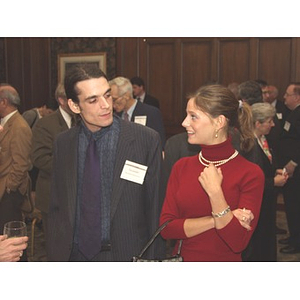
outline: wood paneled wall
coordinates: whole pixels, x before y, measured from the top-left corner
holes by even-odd
[[[277,86],[279,90],[279,97],[282,98],[288,84],[292,81],[300,81],[300,45],[299,38],[117,38],[117,74],[130,78],[137,75],[142,77],[145,81],[147,91],[159,99],[168,137],[182,131],[181,123],[185,116],[186,98],[187,94],[194,91],[202,85],[211,82],[216,82],[226,85],[232,82],[240,83],[247,80],[264,79],[270,84]]]
[[[194,91],[202,85],[211,82],[216,82],[226,85],[234,81],[239,83],[251,79],[263,79],[279,88],[281,99],[289,82],[294,81],[300,81],[300,38],[194,38],[102,38],[0,38],[0,52],[1,81],[9,82],[17,88],[23,101],[22,110],[41,105],[46,101],[53,98],[53,92],[56,85],[57,71],[57,53],[77,53],[106,51],[108,55],[107,65],[109,78],[116,76],[124,76],[130,78],[137,75],[142,77],[145,81],[147,91],[159,99],[166,129],[167,137],[183,131],[181,123],[185,116],[186,98],[187,94]]]
[[[5,74],[5,81],[11,84],[16,88],[20,95],[22,103],[21,111],[37,106],[40,106],[50,99],[51,95],[50,64],[50,53],[49,38],[5,38],[4,42]]]

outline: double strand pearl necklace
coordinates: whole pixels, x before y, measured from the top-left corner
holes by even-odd
[[[202,156],[202,151],[200,151],[199,155],[199,159],[200,163],[206,167],[210,166],[209,165],[209,164],[213,164],[216,167],[220,166],[235,158],[238,154],[238,152],[236,149],[235,151],[229,158],[217,161],[210,161],[206,159]]]

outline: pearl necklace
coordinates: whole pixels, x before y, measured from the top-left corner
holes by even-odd
[[[213,164],[216,167],[220,166],[224,164],[233,159],[239,154],[237,150],[235,150],[235,152],[228,158],[223,160],[215,161],[210,161],[206,159],[202,156],[202,151],[200,151],[199,155],[199,159],[200,163],[206,167],[210,166],[209,165],[209,164]]]

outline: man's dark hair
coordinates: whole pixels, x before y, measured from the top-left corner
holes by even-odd
[[[258,103],[263,102],[262,94],[262,90],[259,84],[255,81],[250,80],[242,83],[238,86],[238,95],[240,100],[245,100],[250,106],[254,104],[254,103]]]
[[[67,98],[67,99],[71,99],[75,103],[79,103],[78,95],[79,93],[78,89],[75,87],[78,82],[94,78],[98,78],[103,77],[107,79],[106,75],[97,65],[91,64],[78,64],[80,65],[76,65],[68,71],[67,72],[64,81],[64,85]]]
[[[145,87],[145,86],[144,82],[142,78],[136,76],[136,77],[131,78],[131,80],[130,80],[132,85],[142,86]]]
[[[264,80],[260,79],[256,79],[255,82],[256,82],[261,86],[259,87],[264,87],[268,86],[268,83]]]

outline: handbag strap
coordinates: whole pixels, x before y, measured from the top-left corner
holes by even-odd
[[[154,241],[156,238],[167,225],[171,220],[168,220],[159,227],[155,232],[147,243],[141,251],[138,257],[141,258]],[[182,244],[182,240],[181,238],[179,245],[177,253],[177,255],[180,255]]]

